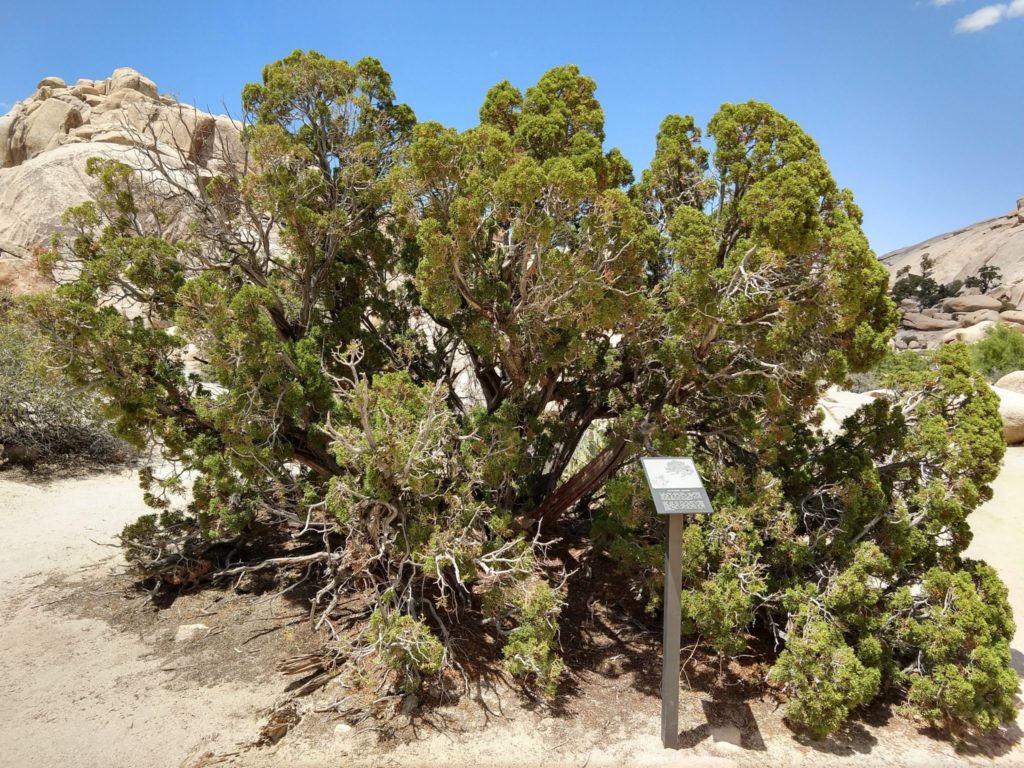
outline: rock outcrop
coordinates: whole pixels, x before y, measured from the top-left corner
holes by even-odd
[[[960,323],[952,319],[937,318],[932,315],[928,315],[916,312],[907,312],[903,314],[902,325],[907,328],[923,331],[933,331],[950,329],[959,327]]]
[[[900,302],[901,326],[894,341],[895,349],[927,349],[953,341],[975,342],[984,338],[984,331],[998,322],[1024,332],[1024,198],[1020,198],[1014,212],[882,256],[881,261],[889,268],[892,282],[896,281],[903,270],[920,275],[923,260],[931,260],[930,277],[939,284],[946,286],[953,282],[979,276],[983,267],[995,267],[999,285],[980,284],[986,288],[984,292],[976,285],[961,287],[957,294],[943,299],[934,306],[924,306],[918,297],[905,298]]]
[[[958,321],[962,327],[972,326],[982,322],[997,322],[1001,319],[999,311],[986,309],[963,314],[958,317]]]
[[[0,294],[5,293],[15,295],[39,292],[51,288],[50,283],[39,274],[32,266],[34,262],[30,259],[13,259],[0,257]]]
[[[1006,310],[1008,311],[1001,312],[999,316],[999,320],[1005,323],[1011,323],[1020,326],[1024,326],[1024,311],[1018,310]]]
[[[943,335],[941,340],[943,344],[955,342],[962,342],[970,344],[976,343],[984,339],[986,334],[997,324],[990,320],[986,320],[968,327],[959,328]]]
[[[212,115],[158,93],[154,82],[130,68],[119,68],[106,80],[78,80],[72,87],[55,77],[43,78],[33,96],[15,104],[11,111],[0,119],[0,169],[18,166],[45,152],[66,144],[97,143],[136,146],[140,144],[183,151],[189,160],[213,171],[221,170],[240,156],[239,125],[225,116]]]
[[[921,243],[885,254],[880,259],[889,269],[894,278],[898,270],[906,266],[919,275],[922,258],[927,255],[932,259],[932,276],[938,282],[944,284],[957,280],[964,280],[977,273],[982,266],[990,266],[1000,269],[1002,284],[998,289],[989,292],[992,298],[1008,302],[1017,306],[1024,306],[1024,197],[1010,213],[941,235]]]
[[[0,121],[0,286],[19,292],[38,289],[40,281],[33,273],[33,255],[60,227],[63,210],[91,198],[91,181],[85,174],[86,161],[92,157],[106,157],[144,168],[146,151],[191,165],[210,175],[223,172],[242,160],[244,153],[239,137],[240,125],[226,116],[209,114],[160,93],[153,81],[130,68],[120,68],[104,80],[79,80],[70,86],[58,77],[44,77],[31,97],[17,103]]]
[[[974,294],[976,295],[961,295],[950,297],[942,301],[940,305],[945,312],[953,314],[960,313],[972,313],[980,311],[1001,311],[1003,302],[991,296]]]
[[[1024,394],[1024,371],[1015,371],[1007,374],[995,382],[994,386],[1001,389],[1008,390]]]
[[[1003,435],[1007,444],[1011,445],[1024,443],[1024,394],[994,385],[993,389],[998,396],[1000,401],[999,409],[1003,424]]]

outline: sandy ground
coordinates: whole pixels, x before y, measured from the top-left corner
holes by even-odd
[[[0,553],[0,622],[0,724],[0,767],[15,768],[34,766],[173,768],[189,755],[208,749],[226,749],[253,733],[260,707],[278,691],[239,685],[223,685],[188,691],[166,687],[173,674],[142,639],[116,631],[103,621],[73,618],[60,612],[60,599],[69,593],[47,585],[54,572],[80,581],[101,575],[115,564],[117,551],[106,546],[123,525],[146,512],[135,476],[126,473],[67,480],[38,485],[0,477],[0,529],[4,538]]]
[[[662,750],[657,735],[659,707],[657,696],[623,677],[594,675],[583,680],[579,694],[557,715],[531,706],[509,692],[480,688],[457,705],[411,716],[401,738],[382,741],[378,733],[343,723],[330,709],[345,691],[326,689],[302,702],[303,720],[275,746],[248,749],[288,681],[258,666],[262,657],[243,641],[210,636],[239,617],[223,620],[195,606],[141,614],[143,602],[93,590],[109,589],[107,575],[117,564],[117,551],[106,546],[124,523],[145,512],[134,477],[126,473],[38,484],[0,473],[0,622],[0,768],[67,766],[78,768],[151,768],[220,765],[264,767],[375,766],[714,766],[1024,766],[1024,746],[1000,744],[992,757],[957,755],[949,743],[927,737],[914,725],[895,716],[884,723],[855,725],[846,735],[823,742],[798,741],[781,722],[781,713],[768,701],[719,702],[698,691],[683,691],[680,720],[684,750]],[[1024,677],[1024,482],[1024,448],[1010,449],[992,501],[971,518],[976,536],[969,552],[992,563],[1006,579],[1020,627],[1014,645],[1014,664]],[[123,605],[117,617],[84,618],[67,605],[90,595]],[[249,666],[227,665],[224,675],[199,674],[199,659],[213,652],[247,658]],[[265,621],[280,609],[252,602],[245,620]],[[184,641],[180,627],[203,623],[201,630]]]
[[[991,501],[974,512],[970,519],[974,538],[966,554],[985,561],[997,569],[1009,588],[1009,598],[1017,625],[1013,647],[1014,665],[1020,675],[1024,678],[1024,445],[1008,449],[1000,475],[993,484],[994,496]],[[1024,727],[1024,716],[1019,721]]]

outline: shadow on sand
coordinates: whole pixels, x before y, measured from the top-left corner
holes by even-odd
[[[727,701],[702,699],[701,705],[706,722],[681,732],[679,736],[679,748],[692,748],[710,737],[713,742],[724,742],[747,750],[766,751],[766,746],[753,713],[748,703],[744,701]]]

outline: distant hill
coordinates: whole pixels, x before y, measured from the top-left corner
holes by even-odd
[[[963,280],[976,273],[983,265],[991,265],[998,268],[1002,275],[1002,285],[1008,301],[1019,306],[1024,306],[1024,198],[1020,198],[1015,210],[1007,214],[980,222],[883,255],[881,259],[894,277],[899,269],[909,265],[913,273],[920,274],[921,258],[929,254],[933,262],[933,278],[940,283],[948,283],[954,280]]]

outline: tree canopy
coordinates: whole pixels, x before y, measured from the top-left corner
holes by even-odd
[[[29,306],[78,381],[101,388],[124,438],[156,444],[172,469],[146,473],[147,499],[158,509],[169,503],[162,492],[191,484],[188,504],[126,530],[125,541],[139,570],[153,578],[206,578],[272,567],[316,582],[315,615],[334,641],[338,665],[373,663],[405,691],[442,679],[461,664],[458,628],[470,625],[495,636],[510,674],[553,696],[563,673],[556,630],[565,584],[548,550],[565,519],[584,517],[606,567],[657,602],[661,531],[635,465],[639,453],[695,456],[717,508],[686,530],[684,628],[724,654],[738,654],[757,634],[773,636],[780,650],[770,678],[790,695],[790,719],[815,731],[831,730],[883,691],[898,691],[930,718],[986,730],[1012,717],[1011,622],[1004,589],[990,567],[960,558],[970,536],[965,517],[986,497],[1002,456],[996,402],[959,347],[944,349],[929,366],[892,383],[895,395],[852,416],[838,438],[815,427],[820,392],[881,360],[897,324],[886,273],[868,246],[852,193],[838,186],[814,141],[794,122],[764,103],[724,104],[702,130],[691,117],[670,115],[661,123],[654,160],[637,178],[620,151],[607,148],[595,82],[572,65],[552,69],[524,92],[504,81],[485,94],[478,125],[461,132],[434,122],[417,123],[378,61],[342,62],[297,50],[243,90],[246,151],[233,172],[209,178],[187,167],[154,175],[96,160],[97,199],[66,214],[73,235],[58,239],[47,263],[69,277],[54,295]],[[194,569],[205,545],[230,537],[251,547],[245,564]],[[168,230],[171,214],[188,226]]]

